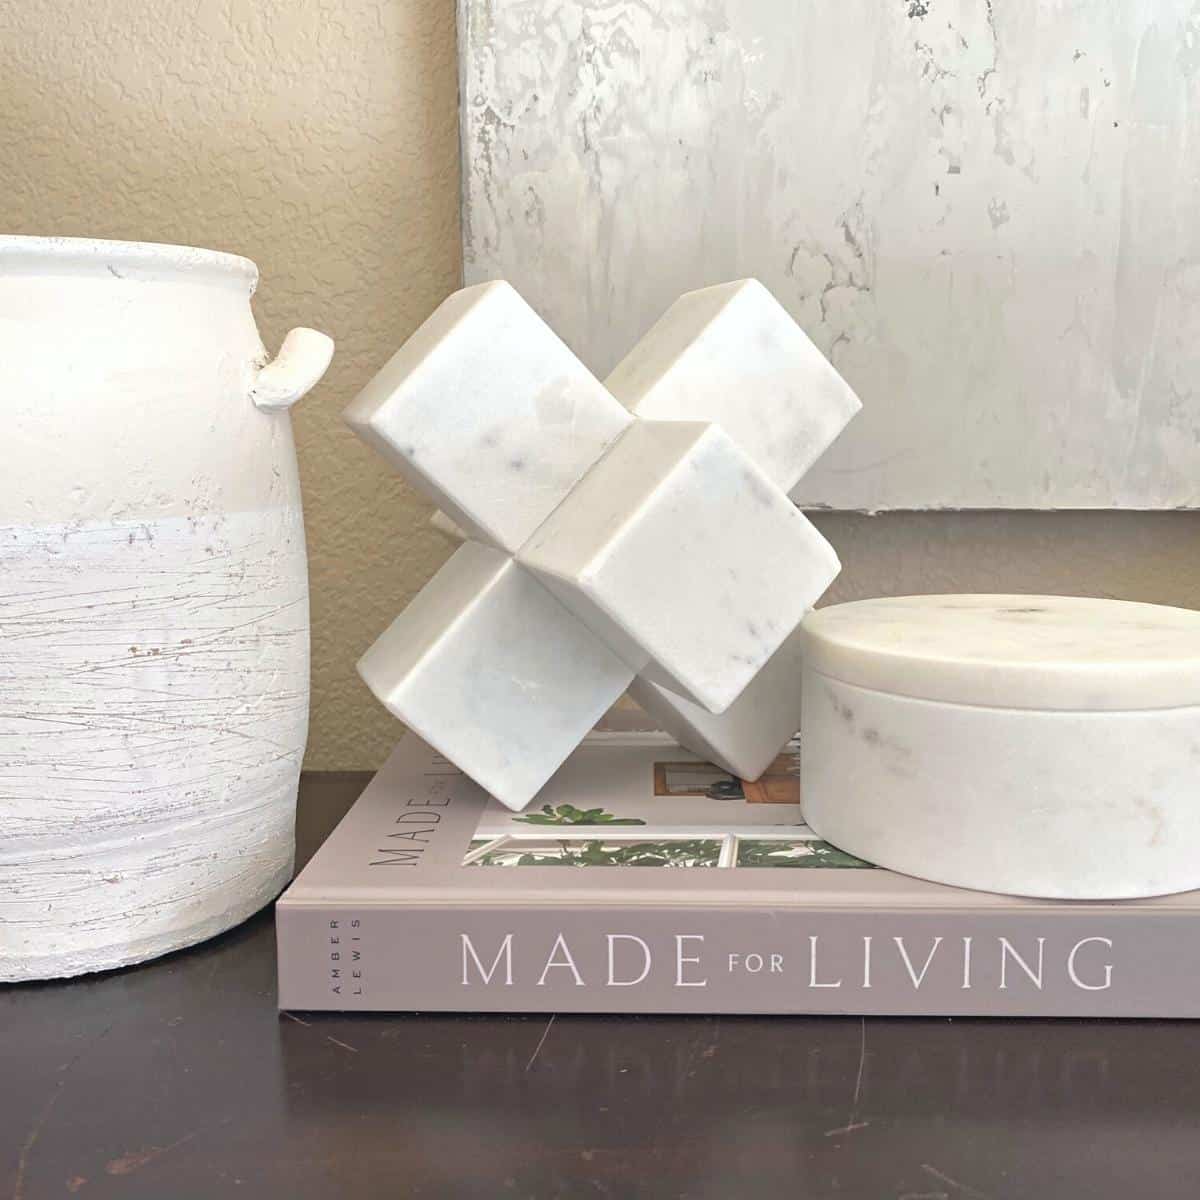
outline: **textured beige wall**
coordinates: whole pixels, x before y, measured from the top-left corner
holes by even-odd
[[[340,426],[339,411],[373,371],[459,279],[455,47],[452,0],[368,0],[300,5],[280,0],[154,0],[0,0],[0,230],[185,242],[234,250],[258,261],[264,278],[255,306],[264,338],[273,347],[292,324],[311,324],[334,335],[339,350],[327,379],[294,414],[306,503],[313,590],[314,701],[309,766],[326,768],[375,766],[394,739],[397,727],[373,702],[352,671],[356,656],[450,552],[424,524],[428,509]],[[829,599],[923,591],[1011,589],[1093,593],[1200,607],[1200,514],[820,514],[815,520],[838,547],[846,568]]]

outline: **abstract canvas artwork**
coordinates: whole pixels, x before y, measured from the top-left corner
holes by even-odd
[[[348,423],[433,501],[465,538],[459,550],[360,660],[362,678],[390,710],[507,806],[526,805],[604,711],[632,684],[643,706],[686,745],[750,781],[761,775],[799,724],[798,624],[840,570],[837,556],[786,495],[860,407],[853,392],[761,283],[745,279],[683,295],[601,384],[509,284],[497,282],[464,289],[448,298],[373,379],[346,412]]]
[[[1200,14],[1192,0],[1084,0],[1070,5],[932,0],[850,0],[799,5],[788,0],[617,0],[603,5],[519,0],[459,0],[465,280],[510,279],[593,370],[603,374],[680,292],[740,275],[761,278],[864,400],[864,414],[791,493],[801,506],[845,509],[1197,507],[1200,494],[1200,38]]]

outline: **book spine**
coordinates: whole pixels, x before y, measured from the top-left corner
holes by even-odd
[[[852,911],[821,909],[520,907],[473,908],[282,903],[277,908],[280,1007],[288,1010],[533,1012],[1190,1017],[1200,1016],[1200,933],[1189,914],[1141,911],[1138,906],[1038,907],[1008,912]]]

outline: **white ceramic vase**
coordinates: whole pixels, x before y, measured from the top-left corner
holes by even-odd
[[[287,407],[319,379],[332,355],[332,341],[312,330],[294,330],[270,366],[249,308],[258,273],[252,262],[227,254],[176,246],[0,236],[0,823],[0,981],[62,977],[136,962],[213,936],[265,905],[286,881],[292,866],[295,798],[308,715],[308,591],[298,475]]]

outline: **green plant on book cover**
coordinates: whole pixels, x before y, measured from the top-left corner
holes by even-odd
[[[473,866],[563,866],[578,867],[601,866],[708,867],[719,866],[721,839],[698,838],[626,842],[606,842],[599,839],[558,840],[554,845],[542,844],[522,849],[519,844],[501,846],[475,860]],[[737,850],[737,866],[744,868],[872,868],[870,864],[818,839],[804,839],[794,841],[740,840]],[[474,850],[488,844],[482,840],[471,845]]]
[[[513,818],[514,822],[536,825],[551,826],[578,825],[592,826],[605,825],[645,825],[645,821],[639,818],[627,818],[619,817],[600,808],[582,810],[568,803],[564,803],[555,807],[545,803],[539,812],[531,813]]]
[[[559,851],[548,854],[531,851],[520,853],[513,866],[567,866],[572,867],[605,866],[706,867],[717,865],[721,843],[711,840],[697,839],[684,841],[643,842],[607,845],[596,839],[578,843],[559,842]],[[490,854],[481,860],[479,865],[508,865],[488,860],[494,857]]]
[[[738,847],[738,867],[777,867],[818,869],[823,868],[870,868],[874,865],[819,839],[793,843],[764,840],[740,840]],[[803,851],[797,854],[797,847]]]

